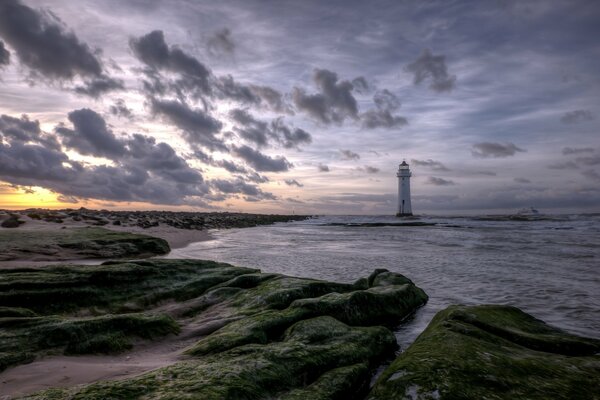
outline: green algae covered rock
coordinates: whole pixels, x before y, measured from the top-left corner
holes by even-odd
[[[93,258],[139,258],[167,254],[170,250],[169,244],[163,239],[141,234],[114,231],[97,227],[85,227],[54,230],[34,230],[0,231],[0,261],[21,260],[48,261]]]
[[[397,324],[427,301],[427,295],[404,276],[380,270],[354,284],[344,284],[272,274],[263,274],[256,270],[201,260],[146,260],[131,262],[111,262],[100,266],[50,267],[41,270],[29,269],[11,270],[0,281],[0,305],[6,317],[0,319],[0,368],[26,362],[48,353],[75,354],[117,352],[136,348],[133,337],[150,340],[183,330],[195,340],[174,364],[133,377],[63,389],[55,388],[30,396],[34,399],[356,399],[365,397],[372,373],[383,360],[393,355],[397,346],[395,336],[387,326]]]
[[[477,306],[451,306],[437,314],[428,327],[411,346],[390,365],[379,378],[368,399],[376,400],[408,398],[417,399],[600,399],[600,341],[576,336],[554,328],[514,307],[490,305]]]
[[[369,365],[374,365],[395,348],[396,342],[393,333],[384,327],[350,327],[330,317],[319,317],[301,321],[293,325],[286,331],[282,340],[267,345],[251,344],[234,348],[218,354],[185,361],[133,378],[121,381],[99,383],[80,388],[43,392],[30,399],[201,399],[210,400],[233,399],[270,399],[275,398],[302,399],[351,399],[363,388],[368,375]],[[323,329],[327,331],[327,336],[322,333]]]

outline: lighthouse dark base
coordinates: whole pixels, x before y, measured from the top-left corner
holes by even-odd
[[[414,215],[411,213],[398,213],[397,212],[396,217],[409,217]]]

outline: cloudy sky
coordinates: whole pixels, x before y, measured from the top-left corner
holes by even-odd
[[[600,212],[600,5],[596,0],[448,1],[306,1],[78,0],[1,0],[0,5],[0,208],[64,207],[169,209],[350,214],[393,214],[395,210],[398,165],[404,158],[412,167],[413,210],[418,213],[462,213],[512,211],[530,205],[547,212]]]

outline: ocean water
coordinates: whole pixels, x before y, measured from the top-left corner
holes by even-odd
[[[303,221],[251,228],[214,231],[214,240],[192,244],[169,253],[168,258],[192,258],[209,259],[243,266],[259,268],[264,271],[343,282],[351,282],[368,275],[376,268],[384,268],[406,275],[429,294],[429,302],[395,331],[401,349],[407,347],[425,328],[436,312],[452,304],[503,304],[516,306],[552,325],[576,334],[600,338],[600,215],[564,215],[525,221],[498,220],[474,217],[419,217],[416,221],[437,224],[433,226],[355,226],[361,223],[396,223],[406,221],[386,216],[373,217],[339,216],[320,217]]]

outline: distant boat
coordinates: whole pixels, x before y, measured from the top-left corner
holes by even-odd
[[[540,214],[538,210],[533,207],[527,207],[519,210],[516,214],[516,215],[529,216],[536,216]]]

